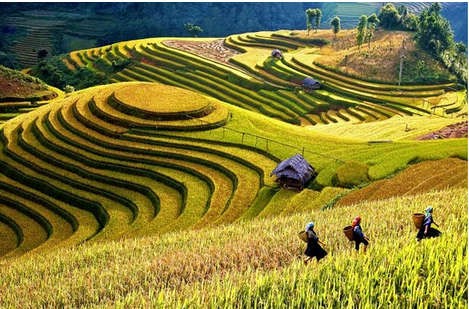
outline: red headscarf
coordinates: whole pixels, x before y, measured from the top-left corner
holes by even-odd
[[[352,227],[354,227],[360,223],[361,219],[358,215],[352,222]]]

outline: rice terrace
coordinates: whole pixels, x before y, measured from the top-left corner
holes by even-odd
[[[305,3],[299,11],[304,25],[258,28],[244,3],[179,3],[193,8],[194,18],[219,6],[250,19],[251,30],[218,35],[204,18],[194,24],[182,19],[179,26],[188,33],[177,35],[139,36],[138,23],[121,23],[113,15],[129,3],[87,4],[31,4],[18,12],[18,4],[5,4],[0,45],[0,97],[0,308],[442,308],[467,308],[468,177],[467,154],[467,41],[457,43],[450,22],[441,13],[453,10],[452,3],[360,3]],[[140,3],[127,8],[143,13],[140,26],[146,30],[147,13],[165,9],[164,4]],[[304,255],[312,243],[323,248],[328,255],[308,262]],[[427,236],[429,226],[438,226],[439,237]],[[272,3],[257,3],[252,8],[276,6]],[[104,38],[111,32],[117,40],[108,43]],[[344,233],[349,226],[354,232],[351,238]],[[133,31],[136,37],[120,37]],[[364,230],[355,235],[357,225]]]

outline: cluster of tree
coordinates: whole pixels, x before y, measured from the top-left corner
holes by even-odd
[[[378,16],[379,22],[379,26],[385,29],[392,30],[406,30],[413,31],[417,30],[418,18],[416,15],[409,12],[406,6],[400,5],[397,9],[392,3],[388,3],[380,9]]]
[[[361,48],[361,46],[364,42],[368,42],[369,47],[370,47],[371,41],[374,35],[374,31],[375,31],[377,25],[380,21],[375,13],[374,13],[369,16],[363,15],[362,15],[357,26],[357,33],[356,38],[359,49]]]
[[[467,49],[464,44],[455,42],[453,33],[449,21],[440,15],[442,7],[439,3],[434,3],[422,12],[419,17],[409,13],[406,7],[402,5],[397,9],[390,2],[381,8],[379,15],[373,14],[369,16],[363,15],[361,16],[357,26],[357,33],[356,38],[359,49],[363,43],[368,42],[369,47],[377,24],[385,29],[394,29],[416,31],[415,39],[418,45],[440,61],[465,84],[467,84]]]
[[[467,84],[467,49],[464,44],[455,42],[453,32],[449,23],[445,18],[441,16],[441,5],[438,3],[433,3],[430,7],[423,11],[419,17],[417,30],[415,38],[420,47],[428,52],[438,59],[465,84]]]
[[[310,9],[312,8],[305,10],[306,18],[306,23],[308,34],[308,36],[310,31],[313,27],[312,21],[314,18],[314,28],[316,32],[319,27],[321,20],[322,15],[322,11],[319,9]]]
[[[64,64],[60,57],[52,57],[43,61],[42,61],[37,65],[32,68],[31,74],[36,77],[42,80],[48,84],[67,91],[70,87],[66,86],[73,86],[74,89],[82,89],[100,84],[106,84],[109,82],[107,77],[104,73],[93,71],[86,67],[82,67],[74,71],[70,71]]]

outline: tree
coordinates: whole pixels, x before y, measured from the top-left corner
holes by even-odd
[[[440,61],[452,72],[457,75],[459,79],[462,83],[467,84],[467,56],[465,53],[465,46],[455,43],[453,33],[450,25],[448,21],[440,15],[441,9],[441,5],[437,3],[433,3],[429,8],[424,10],[419,17],[418,28],[415,37],[417,44],[423,49],[427,51]]]
[[[432,4],[428,10],[431,13],[440,14],[442,8],[440,3],[436,2]]]
[[[314,14],[315,20],[315,29],[316,31],[315,30],[316,33],[319,27],[322,15],[322,13],[320,9],[315,9],[316,11],[315,16]]]
[[[437,57],[441,56],[442,52],[452,47],[454,43],[453,34],[452,30],[448,21],[440,15],[441,7],[438,3],[434,3],[427,9],[422,12],[419,18],[419,22],[416,37],[416,41],[421,47]]]
[[[398,14],[402,17],[400,18],[405,18],[407,16],[408,12],[407,7],[403,5],[400,5],[397,10],[398,10]]]
[[[400,16],[398,11],[392,3],[388,3],[380,9],[378,16],[377,16],[380,22],[379,24],[385,29],[395,29],[399,28],[401,21],[401,16]]]
[[[201,32],[202,34],[203,30],[200,26],[190,23],[185,23],[184,26],[187,32],[195,37],[197,37]]]
[[[40,61],[47,57],[48,55],[48,51],[44,49],[40,49],[37,53],[37,57],[39,61]]]
[[[379,23],[379,19],[377,17],[375,13],[374,13],[367,17],[367,27],[366,38],[368,42],[368,46],[370,49],[371,43],[371,39],[373,38],[375,29],[377,24]]]
[[[416,31],[418,28],[419,19],[418,18],[415,14],[409,13],[402,19],[402,23],[405,30],[414,31]]]
[[[331,21],[330,25],[331,25],[333,33],[334,33],[335,37],[337,37],[337,33],[341,30],[340,25],[340,18],[337,16],[335,16]]]
[[[455,46],[457,53],[464,53],[468,50],[467,49],[466,45],[463,44],[465,43],[459,42],[455,44]]]
[[[311,22],[313,17],[315,17],[316,13],[316,9],[307,9],[305,12],[306,18],[306,22],[308,37],[309,35],[309,33],[312,28],[312,22]]]
[[[362,15],[357,26],[357,37],[356,35],[357,43],[358,46],[360,50],[360,48],[365,39],[366,35],[367,27],[367,21],[368,19],[366,15]]]

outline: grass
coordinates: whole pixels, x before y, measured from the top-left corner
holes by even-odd
[[[6,293],[3,301],[6,306],[34,306],[40,303],[47,306],[106,306],[110,305],[180,307],[224,306],[230,308],[239,305],[247,307],[262,303],[274,306],[313,307],[317,305],[368,306],[385,301],[394,306],[419,303],[423,306],[435,305],[457,307],[464,307],[468,303],[464,296],[467,292],[466,241],[461,235],[466,235],[467,207],[467,189],[452,189],[413,196],[360,204],[353,207],[341,207],[323,211],[305,212],[289,216],[267,218],[210,229],[183,233],[171,233],[157,239],[152,237],[93,244],[36,255],[34,259],[21,258],[0,268]],[[306,221],[315,220],[319,237],[326,243],[329,254],[321,263],[309,266],[312,271],[305,271],[305,266],[296,258],[305,248],[296,235]],[[434,216],[444,234],[441,238],[415,243],[415,232],[411,219],[411,214],[422,210],[430,201],[435,208]],[[351,255],[352,249],[341,230],[357,213],[361,214],[364,231],[372,239],[367,255]],[[14,289],[16,280],[21,277],[24,289]],[[35,294],[27,293],[34,286]]]
[[[322,126],[315,126],[308,129],[314,132],[323,133],[333,135],[338,135],[349,138],[354,138],[368,140],[412,140],[418,137],[437,130],[454,123],[460,122],[461,118],[444,118],[436,116],[421,116],[415,117],[393,117],[379,122],[365,123],[358,125],[350,123],[341,123],[336,125]]]
[[[396,196],[412,195],[425,192],[432,188],[438,188],[443,189],[449,187],[467,187],[467,161],[455,158],[449,158],[440,160],[428,161],[415,164],[397,174],[394,178],[384,179],[373,183],[359,190],[354,191],[341,199],[338,203],[340,205],[349,205],[364,201],[372,201],[384,199]]]

